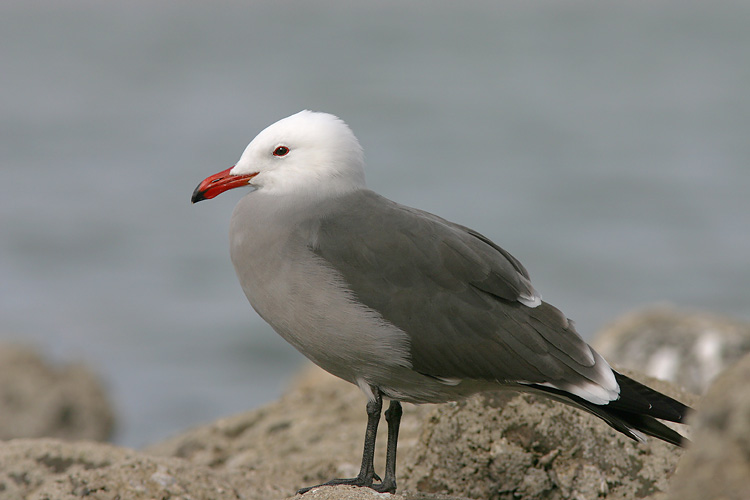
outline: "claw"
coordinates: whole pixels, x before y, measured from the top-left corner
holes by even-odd
[[[361,477],[355,477],[357,478],[339,479],[334,479],[325,483],[309,487],[303,488],[296,492],[301,495],[306,493],[313,489],[323,486],[347,485],[359,487],[368,487],[373,488],[373,478]]]

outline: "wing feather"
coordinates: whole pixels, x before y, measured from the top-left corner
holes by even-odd
[[[609,368],[578,335],[572,324],[559,310],[540,300],[520,262],[481,234],[428,213],[399,205],[369,191],[359,191],[338,200],[325,210],[312,241],[311,249],[342,275],[357,298],[409,335],[413,369],[430,376],[442,378],[460,378],[548,384],[558,387],[575,387],[576,383],[604,385],[611,392],[618,386],[604,374]],[[538,307],[528,307],[529,298],[537,298]]]

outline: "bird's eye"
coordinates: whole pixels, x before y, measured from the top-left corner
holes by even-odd
[[[279,146],[274,150],[273,155],[278,157],[282,157],[288,154],[290,150],[289,149],[288,147],[284,146]]]

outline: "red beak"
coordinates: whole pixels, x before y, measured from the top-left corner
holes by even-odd
[[[231,189],[248,185],[250,179],[251,179],[259,173],[244,174],[240,175],[231,175],[230,171],[233,167],[206,178],[197,186],[192,195],[191,202],[196,203],[203,200],[213,198],[225,191]]]

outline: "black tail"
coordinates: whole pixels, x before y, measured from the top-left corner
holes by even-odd
[[[565,391],[544,386],[533,386],[539,390],[557,395],[559,399],[565,399],[577,406],[599,417],[616,430],[637,441],[642,441],[642,437],[638,433],[642,433],[681,447],[689,442],[686,438],[657,420],[658,419],[682,423],[691,408],[626,376],[614,371],[615,377],[620,387],[620,398],[605,405],[597,405]]]

